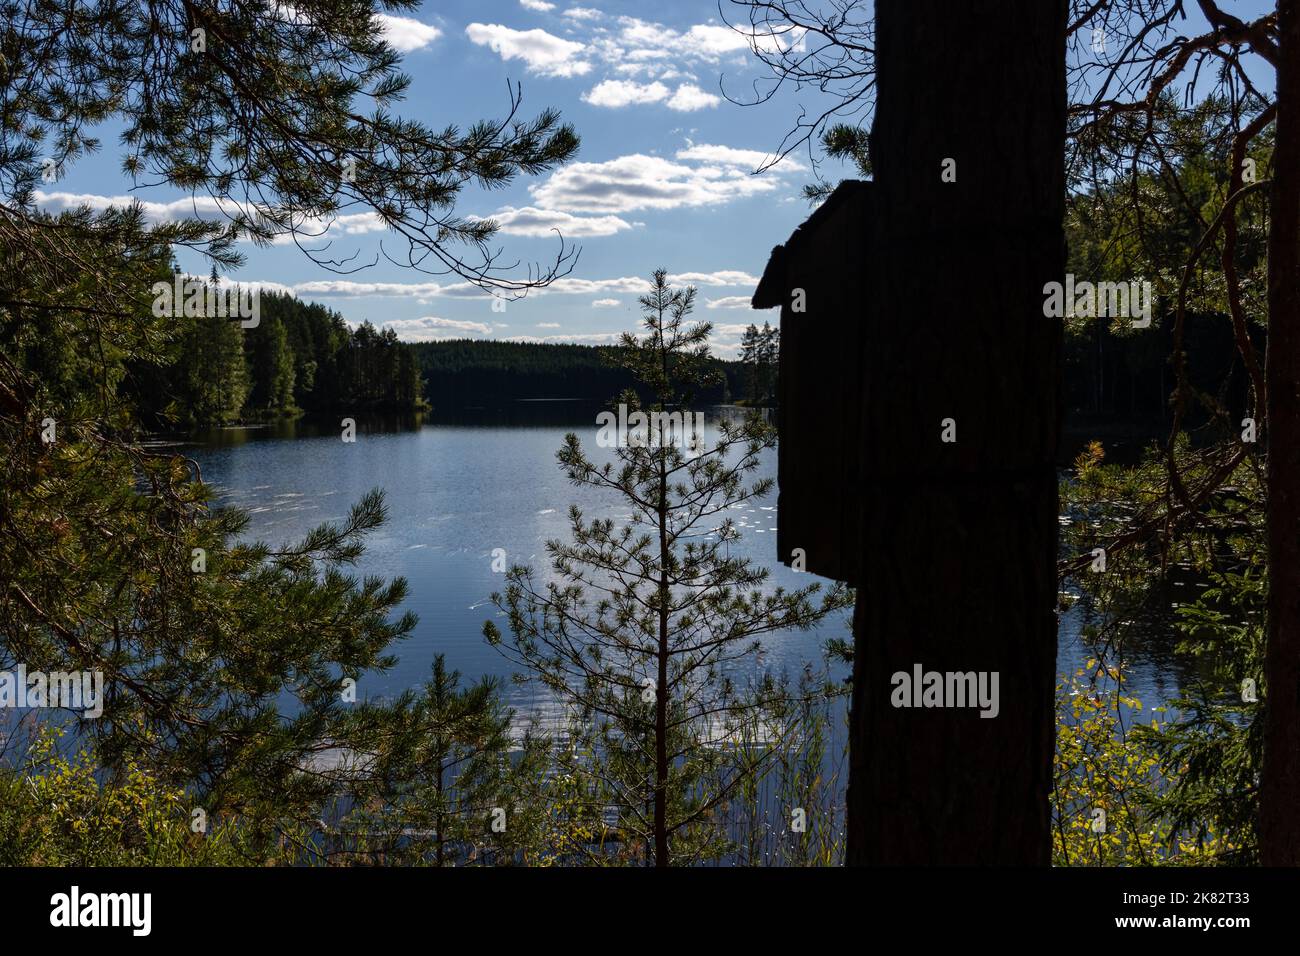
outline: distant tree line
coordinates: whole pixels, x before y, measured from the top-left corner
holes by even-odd
[[[258,324],[244,329],[238,321],[218,317],[179,318],[175,321],[190,323],[175,340],[161,363],[138,364],[131,377],[140,409],[155,428],[171,424],[202,426],[340,410],[406,410],[422,406],[421,377],[412,347],[399,341],[392,329],[379,330],[368,321],[351,330],[340,314],[319,304],[303,302],[289,294],[261,292]]]
[[[410,345],[423,375],[426,399],[436,407],[494,406],[523,399],[581,399],[604,402],[609,396],[637,386],[629,370],[613,362],[616,351],[614,347],[460,339]],[[744,394],[744,371],[740,363],[710,358],[711,368],[720,373],[717,382],[697,390],[696,400],[703,403],[726,403]]]
[[[425,399],[439,408],[494,407],[524,399],[586,399],[596,401],[634,385],[623,368],[609,363],[613,347],[465,339],[407,344],[421,372]],[[1072,322],[1065,332],[1063,389],[1068,419],[1121,425],[1131,430],[1158,433],[1169,414],[1169,396],[1174,380],[1169,360],[1173,331],[1168,311],[1158,311],[1151,329],[1133,330],[1104,318]],[[779,362],[779,328],[765,322],[761,327],[752,323],[742,335],[739,361],[711,360],[723,378],[700,392],[699,401],[774,404]],[[1239,369],[1232,370],[1232,331],[1224,326],[1221,314],[1188,315],[1182,344],[1187,357],[1189,381],[1200,391],[1213,394],[1232,413],[1244,406],[1246,382]],[[1253,329],[1262,350],[1264,330]]]
[[[263,291],[258,325],[248,328],[225,318],[177,318],[187,325],[157,363],[138,364],[123,385],[152,427],[198,427],[295,415],[331,413],[338,410],[406,411],[430,404],[444,408],[495,407],[527,399],[579,399],[597,401],[635,385],[624,368],[612,361],[614,347],[467,339],[403,344],[392,329],[379,329],[367,321],[352,329],[338,311],[285,294]],[[1157,431],[1167,419],[1173,378],[1169,363],[1172,329],[1168,313],[1157,313],[1155,328],[1138,333],[1103,319],[1069,323],[1066,332],[1063,388],[1068,417]],[[779,361],[779,327],[751,324],[742,336],[738,361],[710,359],[719,376],[697,396],[702,403],[774,404]],[[1233,370],[1231,331],[1223,326],[1222,316],[1188,314],[1183,344],[1190,383],[1234,413],[1244,406],[1246,382],[1239,369]],[[1252,329],[1262,351],[1264,331]]]

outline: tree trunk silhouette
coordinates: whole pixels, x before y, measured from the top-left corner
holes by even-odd
[[[1065,1],[1008,0],[995,6],[950,0],[878,0],[876,25],[877,102],[870,142],[878,213],[871,224],[873,253],[861,277],[868,342],[863,356],[862,571],[856,614],[847,861],[851,864],[1048,864],[1051,846],[1049,822],[1056,642],[1057,478],[1061,321],[1044,315],[1044,283],[1064,280]],[[911,674],[917,664],[926,671],[998,673],[998,716],[981,718],[978,708],[893,707],[894,673]]]
[[[1277,75],[1277,107],[1268,267],[1269,322],[1266,367],[1268,449],[1267,463],[1269,576],[1265,736],[1261,786],[1260,823],[1261,859],[1265,865],[1300,866],[1300,646],[1300,451],[1300,4],[1295,0],[1278,0],[1279,61]]]

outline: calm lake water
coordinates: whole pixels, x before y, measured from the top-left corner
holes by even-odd
[[[497,614],[488,596],[503,586],[503,575],[492,572],[492,550],[503,547],[510,563],[530,563],[540,574],[548,571],[545,541],[568,536],[568,507],[577,503],[588,517],[628,518],[629,510],[613,496],[570,485],[554,458],[566,432],[577,432],[591,458],[601,461],[610,453],[595,447],[595,407],[574,403],[523,403],[510,409],[471,411],[404,421],[359,421],[357,442],[343,443],[338,429],[299,422],[259,428],[232,428],[214,432],[184,450],[200,463],[205,480],[215,487],[220,504],[240,507],[251,515],[250,535],[275,545],[299,537],[318,523],[343,520],[351,504],[373,487],[384,488],[391,518],[369,537],[356,573],[406,577],[411,588],[406,606],[420,617],[413,635],[396,649],[400,662],[390,671],[360,681],[361,696],[388,696],[424,682],[436,652],[468,680],[487,674],[509,678],[514,668],[480,635],[484,620]],[[1175,695],[1182,677],[1172,661],[1167,617],[1156,608],[1144,637],[1126,651],[1129,690],[1150,706]],[[771,569],[770,586],[800,587],[815,579],[785,568],[776,560],[776,492],[767,499],[744,503],[733,512],[743,537],[732,547]],[[763,669],[795,675],[807,665],[824,668],[822,649],[827,637],[850,635],[850,614],[846,612],[814,632],[781,633],[767,638],[762,656],[749,662],[752,674]],[[1071,673],[1092,655],[1079,635],[1091,612],[1078,604],[1060,619],[1058,672]],[[507,682],[507,696],[523,714],[545,709],[540,693]],[[710,443],[719,418],[739,410],[721,407],[706,410]],[[775,452],[762,460],[758,475],[775,477]],[[842,665],[831,673],[846,676]]]

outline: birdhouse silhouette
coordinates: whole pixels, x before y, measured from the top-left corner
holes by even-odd
[[[862,304],[869,283],[864,271],[870,240],[872,183],[846,180],[772,254],[751,302],[753,309],[780,308],[780,351],[777,389],[778,463],[778,550],[781,563],[797,566],[801,555],[806,571],[852,584],[859,583],[861,497],[862,357],[869,333]]]

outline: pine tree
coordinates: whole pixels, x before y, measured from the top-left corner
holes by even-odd
[[[600,518],[588,520],[576,505],[570,509],[571,541],[547,543],[555,578],[544,583],[530,567],[511,568],[505,591],[491,598],[506,618],[508,640],[492,620],[484,624],[485,637],[559,696],[575,716],[575,750],[587,755],[574,772],[589,775],[618,810],[621,828],[644,842],[647,859],[658,866],[690,862],[718,851],[717,836],[707,825],[711,814],[755,768],[728,760],[715,741],[732,739],[755,715],[755,699],[737,689],[731,668],[753,659],[763,635],[787,628],[809,629],[849,602],[842,588],[821,595],[817,582],[793,591],[766,588],[770,572],[731,552],[739,532],[729,511],[771,491],[772,479],[752,479],[762,454],[775,446],[774,430],[755,412],[738,422],[720,421],[711,447],[699,430],[664,416],[689,413],[693,392],[707,380],[709,323],[687,324],[696,297],[694,288],[672,289],[662,269],[653,274],[652,291],[640,298],[646,335],[622,337],[620,356],[649,397],[645,406],[632,390],[619,397],[628,410],[654,416],[643,430],[621,437],[610,461],[601,464],[589,458],[576,434],[569,434],[556,459],[577,487],[616,493],[633,514],[627,525]]]
[[[392,647],[415,627],[413,616],[399,613],[406,583],[350,575],[367,535],[386,517],[381,493],[365,495],[345,518],[278,548],[245,539],[246,515],[215,509],[194,461],[144,444],[136,407],[122,396],[137,372],[179,358],[198,418],[225,422],[241,414],[248,386],[240,325],[214,316],[189,325],[151,313],[150,287],[171,280],[172,248],[195,249],[221,270],[243,263],[236,242],[303,237],[349,208],[375,209],[407,245],[410,267],[455,272],[467,281],[519,293],[565,272],[571,252],[561,249],[553,265],[513,278],[485,250],[496,224],[455,215],[464,183],[503,184],[552,169],[575,154],[578,138],[553,109],[524,118],[514,91],[506,119],[431,129],[391,111],[410,86],[382,29],[388,4],[311,0],[293,4],[86,4],[68,0],[0,1],[3,45],[0,67],[0,439],[6,450],[0,471],[0,662],[38,670],[101,672],[108,690],[102,717],[69,716],[109,777],[140,766],[162,785],[180,788],[206,816],[235,815],[268,847],[297,823],[314,825],[325,803],[343,796],[363,807],[387,792],[366,756],[389,746],[411,715],[364,702],[364,677],[392,666]],[[141,206],[42,215],[35,195],[100,146],[92,131],[105,125],[120,129],[126,175],[216,200],[233,218],[148,223]],[[338,353],[348,339],[340,318],[326,338],[314,341],[314,394],[338,396]],[[298,247],[328,267],[335,264],[311,242]],[[355,705],[344,696],[349,680],[362,682]],[[458,243],[489,257],[476,262]]]
[[[756,325],[751,323],[742,335],[740,346],[740,360],[745,368],[747,396],[751,403],[758,403],[760,396],[760,365],[761,335]]]
[[[463,863],[501,842],[492,838],[489,822],[494,805],[514,803],[509,794],[519,786],[518,774],[536,771],[525,754],[522,771],[509,755],[514,746],[509,732],[514,714],[502,701],[500,680],[486,677],[462,687],[460,672],[447,669],[443,654],[434,657],[429,680],[417,691],[407,691],[391,704],[391,712],[401,715],[388,738],[370,755],[374,777],[385,782],[372,806],[358,807],[331,835],[336,855],[350,847],[393,863],[430,863],[438,866]],[[529,754],[537,748],[527,738],[520,747]]]
[[[307,0],[290,7],[265,3],[211,5],[145,0],[141,3],[88,5],[69,0],[3,1],[0,21],[8,25],[0,81],[4,117],[0,163],[3,203],[0,226],[23,236],[48,228],[38,219],[19,213],[31,208],[34,193],[101,145],[92,133],[102,122],[120,122],[124,171],[139,180],[166,183],[219,200],[231,217],[227,222],[188,220],[151,227],[155,236],[200,248],[223,266],[242,262],[235,241],[296,237],[299,249],[326,267],[338,267],[337,252],[314,242],[329,219],[355,207],[377,210],[406,245],[410,268],[453,272],[472,282],[516,292],[542,285],[568,269],[573,251],[562,247],[554,263],[518,278],[499,265],[485,244],[498,228],[493,221],[456,216],[455,204],[466,181],[497,186],[553,168],[575,154],[579,140],[553,109],[528,120],[518,115],[519,91],[511,90],[507,118],[433,129],[392,112],[411,87],[396,50],[384,40],[385,3]],[[456,244],[483,253],[478,262]]]
[[[770,403],[775,392],[779,357],[779,328],[772,327],[766,320],[758,336],[757,351],[758,378],[760,393],[758,397],[761,403]]]

